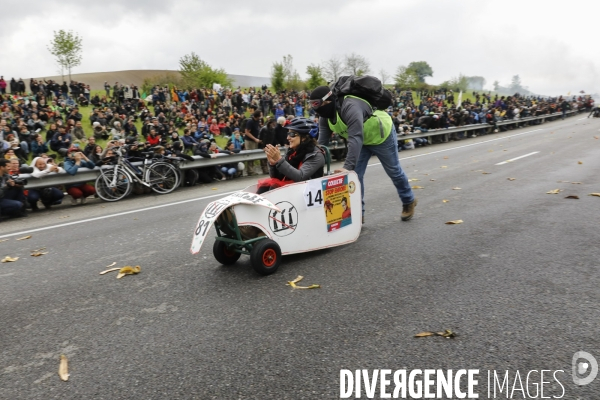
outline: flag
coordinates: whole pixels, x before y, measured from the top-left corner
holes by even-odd
[[[457,108],[461,106],[462,100],[462,90],[461,90],[458,97],[458,101]]]

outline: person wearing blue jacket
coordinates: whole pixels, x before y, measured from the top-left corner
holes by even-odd
[[[68,149],[67,156],[64,162],[64,168],[65,172],[71,175],[76,175],[80,167],[94,169],[96,165],[86,157],[78,147],[72,147]],[[71,204],[76,205],[78,199],[81,199],[81,203],[82,205],[86,203],[86,198],[96,194],[95,187],[87,183],[81,183],[83,184],[68,185],[66,186],[67,192],[71,197]]]

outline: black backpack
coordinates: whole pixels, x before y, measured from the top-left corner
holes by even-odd
[[[340,100],[338,104],[341,105],[344,96],[351,95],[358,97],[367,101],[373,109],[384,110],[393,105],[393,98],[391,92],[383,87],[382,82],[376,77],[367,75],[361,76],[352,76],[343,76],[339,78],[331,88],[333,94]]]

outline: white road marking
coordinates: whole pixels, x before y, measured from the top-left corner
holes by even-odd
[[[522,135],[538,131],[545,129],[546,128],[541,128],[534,130],[525,132],[488,140],[475,143],[468,144],[454,147],[446,149],[435,151],[417,155],[399,158],[400,160],[404,160],[409,159],[435,154],[445,152],[452,150],[478,145],[495,141],[505,139]],[[368,167],[382,164],[380,163],[374,163],[368,165]]]
[[[3,238],[43,231],[58,228],[94,221],[136,213],[191,202],[227,195],[243,189],[243,188],[238,189],[238,190],[197,198],[185,200],[139,209],[112,214],[76,221],[23,231],[2,235],[0,235],[0,238]],[[546,129],[544,128],[534,130],[520,133],[484,141],[450,148],[426,153],[402,158],[400,160],[415,158],[435,154],[482,144],[510,138]],[[370,166],[380,165],[380,163],[375,163],[367,165]]]
[[[514,161],[520,159],[533,155],[539,153],[539,151],[537,151],[535,152],[529,153],[525,155],[521,156],[511,159],[495,164],[496,165],[503,165]]]
[[[36,232],[52,229],[68,226],[94,221],[115,217],[136,213],[156,209],[202,200],[215,197],[228,195],[237,192],[235,191],[228,192],[197,198],[185,200],[139,209],[122,212],[76,221],[39,228],[8,234],[1,235],[0,238],[4,238]]]

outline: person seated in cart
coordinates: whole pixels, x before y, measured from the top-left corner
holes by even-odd
[[[259,180],[257,187],[257,194],[261,194],[273,189],[292,183],[305,181],[316,178],[323,177],[323,168],[325,164],[325,156],[323,151],[319,147],[315,138],[318,136],[318,126],[313,122],[304,117],[293,118],[290,124],[284,127],[287,131],[287,138],[289,143],[289,147],[285,155],[282,156],[279,148],[269,144],[265,146],[264,150],[267,156],[270,178]]]

